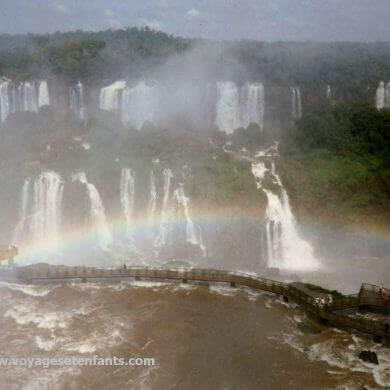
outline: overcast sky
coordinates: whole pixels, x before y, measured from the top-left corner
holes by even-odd
[[[66,31],[77,29],[94,30],[123,28],[131,26],[147,26],[173,34],[189,37],[200,37],[218,39],[240,39],[244,38],[269,41],[282,40],[344,40],[363,41],[390,40],[390,0],[0,0],[0,32],[14,33]]]

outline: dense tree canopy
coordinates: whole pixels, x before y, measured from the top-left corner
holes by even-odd
[[[335,106],[329,105],[320,105],[315,107],[304,115],[302,119],[297,121],[296,125],[285,137],[287,150],[293,148],[300,151],[306,152],[317,149],[325,149],[330,151],[339,155],[345,155],[352,154],[360,156],[367,155],[377,156],[386,165],[390,166],[390,110],[383,110],[379,111],[369,105],[344,104]]]
[[[231,75],[230,68],[240,65],[239,72],[234,76],[238,82],[250,80],[260,80],[264,83],[286,86],[298,85],[305,90],[305,95],[310,99],[310,92],[320,86],[331,85],[338,97],[347,100],[367,101],[381,80],[390,80],[390,43],[346,43],[279,42],[271,43],[256,41],[224,42],[205,41],[176,37],[146,28],[129,28],[124,30],[109,30],[96,32],[79,31],[41,35],[30,34],[13,36],[6,34],[0,35],[0,74],[12,77],[21,78],[51,74],[93,82],[122,77],[136,77],[147,74],[148,69],[163,62],[174,54],[181,53],[197,45],[207,46],[211,53],[222,53],[212,58],[218,61],[219,76]]]

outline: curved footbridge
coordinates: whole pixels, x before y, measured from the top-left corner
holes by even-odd
[[[322,305],[323,298],[330,295],[308,290],[303,283],[285,283],[263,278],[250,274],[212,269],[184,268],[172,269],[145,267],[132,267],[116,269],[80,267],[42,265],[23,267],[14,269],[18,281],[30,283],[39,282],[59,282],[72,279],[84,282],[91,280],[118,280],[127,278],[155,280],[173,280],[185,283],[192,281],[211,283],[229,283],[231,287],[244,286],[256,290],[265,291],[280,295],[287,301],[295,302],[325,323],[331,323],[335,325],[354,329],[374,336],[375,340],[380,342],[382,338],[390,340],[389,322],[356,318],[347,315],[343,310],[354,308],[378,308],[390,311],[390,290],[363,283],[358,294],[333,299]]]

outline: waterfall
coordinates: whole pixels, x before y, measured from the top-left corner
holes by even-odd
[[[183,211],[186,222],[186,238],[187,242],[198,246],[199,242],[197,238],[194,224],[190,216],[189,205],[189,198],[185,196],[183,183],[181,183],[179,187],[174,192],[174,198],[178,204],[183,208]]]
[[[190,199],[185,195],[184,188],[184,184],[180,182],[179,188],[175,189],[173,197],[179,207],[181,207],[186,223],[186,239],[187,243],[198,246],[201,250],[203,254],[203,256],[207,256],[207,249],[203,243],[200,229],[196,227],[191,217],[190,204]]]
[[[3,122],[7,117],[11,113],[27,111],[33,112],[37,112],[39,107],[50,104],[47,81],[41,81],[39,85],[38,94],[36,88],[35,83],[30,81],[22,82],[17,85],[4,78],[0,82],[0,101],[1,121]]]
[[[294,119],[298,119],[302,117],[302,110],[301,95],[300,88],[298,87],[291,87],[292,97],[292,116]]]
[[[69,90],[69,106],[71,111],[80,119],[85,119],[86,115],[86,110],[84,100],[84,89],[83,84],[79,81],[77,85],[74,87],[70,87]]]
[[[247,84],[242,88],[241,93],[241,120],[240,127],[247,128],[250,123],[254,123],[258,124],[261,130],[263,130],[264,124],[264,87],[260,82],[255,84]]]
[[[30,186],[31,180],[26,178],[22,188],[21,199],[21,203],[19,215],[19,220],[15,229],[13,238],[16,243],[28,236],[34,241],[41,241],[40,246],[45,247],[49,243],[56,245],[61,224],[62,206],[62,200],[64,185],[62,178],[58,173],[51,171],[44,171],[34,181],[31,194]]]
[[[135,192],[135,185],[134,174],[130,168],[123,168],[121,172],[120,189],[120,198],[123,211],[125,218],[126,238],[128,241],[131,249],[136,252],[137,251],[134,243],[134,239],[132,235],[132,230],[134,214]]]
[[[9,80],[2,78],[0,81],[0,114],[1,122],[4,122],[7,117],[10,113],[10,111],[11,105],[10,107],[9,90],[10,80]]]
[[[225,132],[229,134],[233,133],[234,129],[239,128],[240,126],[240,118],[239,99],[239,95],[237,87],[233,82],[217,82],[217,103],[216,124],[220,130]]]
[[[386,92],[385,89],[385,85],[383,81],[382,80],[379,84],[379,85],[376,92],[376,108],[379,110],[384,108],[385,104],[385,96]]]
[[[22,241],[24,238],[25,228],[28,222],[28,212],[30,193],[30,183],[31,179],[27,178],[24,182],[22,189],[20,201],[20,207],[18,223],[17,224],[13,234],[13,241],[14,243]]]
[[[31,228],[33,236],[37,239],[40,239],[50,237],[55,240],[57,239],[57,235],[61,220],[61,210],[63,189],[64,187],[62,179],[60,175],[51,171],[44,172],[35,180],[33,190],[33,204],[31,222]]]
[[[110,111],[118,111],[121,107],[121,103],[120,99],[122,91],[126,88],[126,81],[118,81],[110,85],[101,89],[100,94],[99,105],[100,109]]]
[[[274,163],[270,169],[266,168],[264,161],[260,161],[252,164],[252,171],[257,183],[257,187],[263,191],[267,198],[267,205],[265,213],[265,238],[266,250],[265,250],[268,267],[275,267],[280,269],[299,270],[310,270],[318,268],[318,261],[314,258],[312,248],[309,243],[301,238],[297,231],[295,219],[292,212],[287,192],[283,186],[279,177],[276,172]],[[266,188],[263,184],[263,180],[266,175],[271,179],[272,183],[271,188]]]
[[[154,242],[154,247],[160,247],[166,245],[170,226],[168,219],[169,215],[169,205],[171,184],[171,180],[173,177],[172,169],[166,168],[163,173],[164,177],[163,200],[161,210],[161,216],[160,223],[159,232]]]
[[[149,175],[150,181],[150,192],[148,205],[147,210],[147,214],[149,222],[152,223],[154,218],[156,207],[157,195],[155,182],[155,178],[153,170],[152,170]]]
[[[38,102],[38,106],[41,107],[46,105],[50,105],[50,101],[48,89],[47,81],[41,81],[39,87]]]
[[[72,181],[78,181],[86,186],[90,203],[90,217],[93,222],[95,226],[96,232],[100,245],[102,249],[107,249],[108,245],[112,242],[112,238],[107,224],[104,207],[98,191],[94,185],[88,182],[85,172],[77,172],[72,175]]]
[[[121,111],[122,115],[122,122],[125,124],[129,124],[140,130],[146,122],[154,122],[155,118],[156,100],[156,93],[157,88],[154,86],[148,86],[143,81],[132,87],[127,87],[123,90]]]
[[[22,83],[18,85],[17,94],[18,104],[19,110],[15,111],[25,111],[38,112],[38,104],[35,83],[27,81]]]
[[[327,85],[326,98],[328,99],[332,99],[332,93],[331,86],[329,85]]]
[[[264,126],[264,88],[262,83],[256,83],[246,84],[239,90],[235,83],[230,82],[217,82],[217,101],[216,124],[220,130],[230,134],[236,129],[240,127],[247,128],[250,123],[257,123],[262,130]]]
[[[385,101],[385,105],[384,103],[385,108],[390,108],[390,82],[388,82],[386,88],[386,93],[385,91],[386,96]]]

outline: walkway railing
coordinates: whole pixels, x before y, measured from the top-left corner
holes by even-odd
[[[79,279],[86,281],[90,279],[120,279],[124,278],[176,280],[184,282],[190,281],[230,283],[231,286],[243,286],[258,290],[266,291],[280,295],[298,304],[314,315],[325,321],[350,328],[382,338],[390,339],[390,332],[389,325],[381,321],[353,318],[340,312],[345,309],[362,306],[378,306],[384,308],[390,307],[387,298],[387,289],[384,294],[382,289],[377,286],[363,284],[359,294],[352,295],[319,305],[318,297],[324,297],[323,293],[317,297],[315,293],[310,294],[297,286],[260,277],[256,275],[237,272],[232,272],[214,269],[170,269],[154,267],[133,267],[117,269],[82,267],[48,266],[38,271],[28,267],[18,269],[18,279],[27,282]]]

